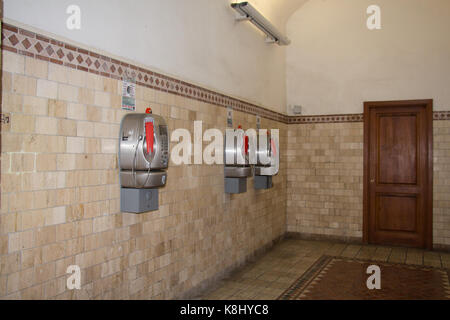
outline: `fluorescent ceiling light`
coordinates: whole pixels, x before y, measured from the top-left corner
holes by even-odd
[[[232,3],[231,7],[237,11],[238,13],[236,20],[242,21],[243,20],[248,20],[252,23],[267,35],[266,41],[274,43],[274,42],[280,45],[290,45],[290,40],[280,32],[260,13],[248,2],[242,2],[240,3]]]

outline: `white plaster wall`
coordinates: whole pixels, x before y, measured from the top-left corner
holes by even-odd
[[[134,0],[130,1],[118,0],[4,0],[5,21],[16,21],[111,54],[131,60],[167,74],[237,97],[243,98],[281,112],[285,111],[286,88],[285,83],[285,48],[265,43],[263,34],[248,22],[234,22],[235,11],[230,7],[231,0]],[[71,4],[78,4],[81,9],[81,30],[70,31],[66,27],[66,8]],[[283,18],[274,6],[274,0],[253,0],[254,5],[266,16],[275,19],[274,24],[281,24]],[[305,0],[289,0],[288,2],[302,2]]]
[[[287,23],[287,34],[293,42],[287,49],[287,103],[303,105],[303,115],[328,114],[359,113],[363,111],[363,101],[372,100],[411,99],[434,98],[434,110],[450,110],[450,0],[309,0],[291,16]],[[369,31],[366,26],[366,8],[372,4],[378,4],[381,8],[382,30]]]

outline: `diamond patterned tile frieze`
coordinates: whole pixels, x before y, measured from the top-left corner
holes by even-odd
[[[45,49],[46,52],[49,57],[51,57],[53,55],[54,51],[54,50],[51,45],[48,45]]]
[[[12,35],[8,37],[9,42],[14,46],[16,46],[16,45],[19,41],[16,35],[14,34],[12,34]]]
[[[21,43],[25,49],[29,49],[31,46],[32,45],[28,38],[25,38]]]
[[[34,45],[34,48],[38,54],[42,52],[41,51],[43,50],[43,47],[39,41]]]
[[[62,59],[65,55],[62,49],[60,47],[56,52],[56,53],[60,60],[61,59]]]
[[[2,48],[28,56],[37,55],[41,58],[49,58],[52,63],[64,64],[69,67],[79,69],[90,72],[99,73],[104,76],[120,79],[124,77],[133,77],[142,85],[184,96],[201,101],[235,109],[274,120],[289,124],[338,122],[363,122],[363,114],[306,116],[289,116],[242,101],[193,85],[141,68],[77,47],[7,24],[3,24],[2,33]],[[450,111],[445,111],[433,112],[433,120],[450,120]]]

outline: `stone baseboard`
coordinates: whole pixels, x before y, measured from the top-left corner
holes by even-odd
[[[357,237],[335,236],[331,235],[315,234],[304,233],[294,232],[287,232],[285,236],[286,239],[296,239],[326,241],[330,241],[346,243],[357,244],[363,244],[362,238]],[[442,244],[433,244],[433,251],[450,252],[450,245]]]
[[[436,251],[446,252],[450,252],[450,245],[442,244],[433,244],[433,250]]]
[[[362,238],[357,237],[345,236],[328,235],[320,234],[301,233],[297,232],[287,232],[286,234],[286,238],[289,239],[293,239],[314,240],[325,240],[338,242],[353,243],[361,244],[363,243]]]

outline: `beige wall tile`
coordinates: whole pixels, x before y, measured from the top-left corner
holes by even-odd
[[[36,79],[26,76],[16,74],[14,75],[13,76],[13,88],[12,92],[18,94],[20,94],[34,96],[36,95],[36,85],[37,87]]]
[[[15,292],[19,290],[23,290],[31,285],[29,284],[33,282],[34,272],[33,268],[28,268],[30,269],[23,270],[9,275],[8,278],[8,282],[7,293],[10,294]]]
[[[87,87],[86,84],[87,73],[83,71],[74,69],[69,69],[67,70],[69,82],[72,85],[79,87]]]
[[[81,104],[73,103],[69,103],[67,107],[67,118],[71,119],[80,120],[86,120],[87,115],[86,106]]]
[[[35,210],[31,211],[27,211],[21,212],[17,215],[20,217],[21,226],[21,230],[25,230],[32,229],[37,227],[41,227],[45,225],[45,210]],[[27,193],[30,194],[32,193]]]
[[[65,136],[76,136],[77,134],[77,122],[74,120],[59,119],[58,122],[58,135]]]
[[[35,129],[35,117],[32,115],[13,113],[11,116],[11,132],[24,133],[33,133]]]
[[[25,60],[25,74],[29,75],[30,76],[39,78],[46,79],[48,74],[48,62],[41,60],[35,59],[30,57],[26,57]]]
[[[85,88],[81,87],[80,89],[79,87],[78,98],[78,102],[83,104],[90,105],[94,104],[94,90],[89,88]]]
[[[7,153],[3,153],[2,155],[1,153],[1,172],[5,173],[9,173],[10,172],[11,164],[11,154]]]
[[[35,229],[35,245],[39,247],[41,247],[48,244],[54,243],[56,240],[56,226],[46,226],[48,227],[43,227]]]
[[[22,189],[25,191],[39,190],[43,190],[59,188],[63,188],[65,185],[65,172],[37,172],[35,173],[26,173],[22,174]]]
[[[8,248],[9,253],[12,253],[21,250],[30,248],[34,246],[33,235],[34,237],[34,231],[32,230],[28,230],[26,231],[13,233],[9,233],[9,250]]]
[[[111,96],[107,92],[103,92],[97,91],[94,94],[94,104],[101,107],[109,107],[111,102]]]
[[[87,138],[85,141],[85,148],[86,153],[100,153],[101,151],[101,140],[96,138]]]
[[[101,141],[101,145],[102,153],[111,153],[116,154],[118,148],[118,144],[117,140],[113,139],[102,139]]]
[[[47,190],[43,190],[41,191],[36,191],[32,192],[33,196],[33,207],[36,209],[40,209],[45,208],[49,206],[49,193]]]
[[[74,137],[68,137],[67,140],[67,153],[84,153],[85,149],[85,140],[84,138]]]
[[[46,213],[45,222],[46,227],[47,226],[61,224],[66,222],[66,208],[64,207],[57,207],[49,209]]]
[[[65,242],[65,255],[68,256],[73,256],[80,253],[84,251],[84,246],[85,238],[74,238],[76,239],[71,239]]]
[[[56,135],[58,131],[58,119],[49,117],[36,117],[35,132],[39,134],[54,135]]]
[[[1,138],[2,142],[2,151],[5,152],[17,152],[22,151],[23,144],[23,140],[24,140],[22,135],[6,132],[2,132]]]
[[[24,56],[19,55],[12,53],[11,52],[2,50],[2,68],[3,70],[8,72],[20,74],[24,74],[25,66],[25,60]]]
[[[9,197],[9,212],[18,212],[14,215],[6,215],[4,221],[6,227],[12,227],[9,231],[21,231],[32,228],[27,226],[27,222],[31,221],[29,217],[36,217],[30,213],[33,211],[27,211],[35,208],[34,201],[34,196],[32,192],[18,192],[12,193]],[[13,222],[13,225],[8,225],[7,221],[8,222]]]
[[[94,121],[98,122],[102,120],[103,110],[105,108],[101,108],[93,106],[87,106],[87,118],[85,118],[89,121]]]
[[[104,216],[106,217],[102,217],[96,218],[94,220],[93,231],[96,232],[100,232],[112,229],[114,226],[114,217],[112,216]]]
[[[22,112],[23,97],[20,95],[4,92],[3,91],[2,98],[2,112]]]
[[[76,156],[72,154],[58,154],[56,157],[56,164],[57,170],[75,170],[76,168]]]
[[[49,100],[48,101],[48,112],[49,116],[57,118],[65,118],[67,114],[67,102],[59,100],[51,99]]]
[[[107,138],[111,137],[111,130],[112,132],[111,126],[112,128],[111,124],[101,123],[97,123],[94,123],[94,136],[97,137],[103,138]]]
[[[114,94],[121,94],[121,87],[119,87],[119,81],[115,79],[103,77],[103,91]]]
[[[58,99],[61,100],[72,102],[78,102],[78,96],[79,92],[78,91],[78,87],[77,87],[70,85],[60,84],[58,87]]]
[[[3,71],[1,81],[2,79],[2,91],[6,93],[7,92],[11,92],[12,90],[12,74],[9,72]]]
[[[20,228],[17,223],[18,219],[18,217],[17,213],[8,213],[10,214],[5,214],[0,216],[1,226],[0,224],[0,229],[1,233],[6,235],[7,234],[13,232],[21,231]],[[11,239],[10,242],[12,241]]]
[[[118,259],[111,260],[103,264],[102,263],[101,277],[106,277],[116,273],[120,271],[121,267],[121,260],[120,258],[116,258]]]
[[[55,99],[57,98],[58,90],[58,85],[56,82],[44,80],[45,79],[38,79],[37,84],[37,96],[46,98]]]
[[[86,73],[86,84],[85,88],[89,88],[94,90],[103,91],[104,88],[103,83],[103,77],[100,76],[92,73],[88,73],[87,75]]]
[[[49,63],[48,66],[48,80],[49,80],[62,83],[67,83],[68,81],[69,68],[67,68],[63,66],[51,63]]]
[[[34,171],[35,165],[35,154],[33,153],[13,153],[11,159],[11,171],[14,172],[19,172]]]
[[[82,137],[93,137],[94,135],[94,123],[92,122],[77,121],[77,130],[76,135]]]
[[[39,98],[32,96],[24,96],[23,99],[23,112],[26,114],[39,115],[44,116],[48,114],[48,100],[44,98]]]
[[[35,279],[35,283],[42,283],[47,281],[55,277],[56,267],[56,266],[55,262],[51,262],[46,264],[38,266],[35,269],[35,276],[34,274]]]
[[[42,247],[42,261],[43,263],[47,263],[53,261],[58,260],[65,257],[65,243],[61,242],[59,242]]]

